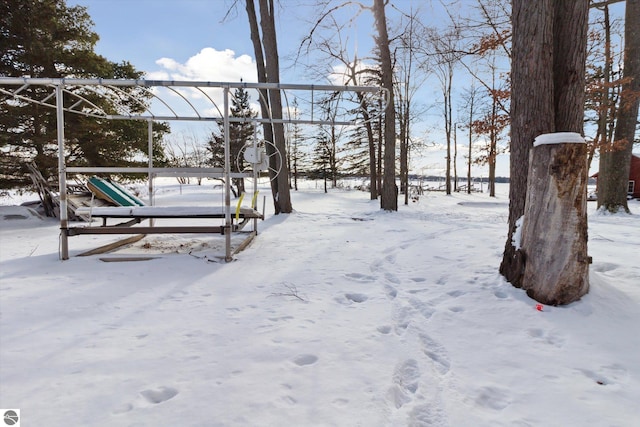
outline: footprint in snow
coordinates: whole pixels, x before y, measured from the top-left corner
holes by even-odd
[[[385,335],[390,333],[392,329],[391,326],[387,325],[385,325],[377,327],[377,331],[381,333],[381,334],[385,334]]]
[[[386,280],[394,284],[400,284],[401,282],[399,278],[394,274],[393,273],[385,272],[384,275]]]
[[[423,348],[424,353],[432,360],[437,371],[442,375],[446,374],[450,369],[450,359],[444,347],[426,334],[421,334],[420,339],[424,347]]]
[[[397,290],[393,287],[389,285],[385,285],[384,289],[387,297],[392,300],[396,298],[397,294]]]
[[[454,298],[456,298],[466,294],[466,292],[464,291],[459,290],[455,290],[453,291],[447,292],[448,295]]]
[[[293,363],[294,363],[299,366],[302,366],[311,365],[317,362],[318,361],[318,357],[314,355],[310,354],[302,354],[297,356],[293,359]]]
[[[362,283],[372,282],[376,280],[377,279],[373,276],[367,275],[360,273],[347,273],[349,274],[345,274],[345,277],[358,282],[364,282]]]
[[[420,369],[417,361],[413,359],[408,359],[398,364],[394,370],[393,379],[393,383],[386,396],[397,410],[412,400],[412,396],[417,392],[418,386],[418,381],[420,377]]]
[[[152,404],[158,404],[166,401],[173,398],[178,394],[178,390],[174,388],[170,387],[161,387],[157,389],[148,389],[139,393],[144,397],[144,399],[148,402]]]
[[[416,298],[410,298],[409,302],[413,308],[417,310],[425,319],[430,319],[435,312],[435,308],[428,303],[422,301]]]
[[[345,296],[348,300],[357,303],[362,303],[368,300],[368,296],[363,294],[357,293],[349,293],[345,294]]]
[[[495,291],[494,294],[494,296],[500,299],[504,299],[508,298],[508,296],[505,292],[501,291]]]
[[[414,407],[409,414],[409,420],[408,425],[413,426],[435,426],[448,425],[448,424],[441,408],[430,404],[421,404],[421,405]]]
[[[496,410],[502,410],[511,404],[510,394],[508,390],[497,387],[487,386],[479,389],[475,398],[475,402],[480,406]]]
[[[173,398],[179,393],[177,389],[170,387],[166,387],[162,386],[157,389],[150,389],[144,390],[139,393],[142,398],[133,403],[127,403],[120,405],[112,410],[112,415],[119,415],[127,413],[133,410],[137,407],[144,407],[148,404],[157,405]]]

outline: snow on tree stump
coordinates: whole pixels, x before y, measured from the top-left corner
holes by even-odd
[[[577,133],[561,132],[540,135],[536,139],[530,153],[527,195],[521,233],[521,250],[524,256],[524,269],[521,284],[531,298],[548,305],[563,305],[578,300],[589,291],[589,282],[588,277],[590,258],[587,252],[587,224],[586,205],[588,172],[587,165],[587,149],[584,139]]]

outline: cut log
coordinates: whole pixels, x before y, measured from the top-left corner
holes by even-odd
[[[589,291],[588,275],[590,259],[587,253],[587,224],[586,205],[588,172],[587,167],[587,149],[583,139],[578,133],[559,133],[539,135],[531,151],[521,245],[525,261],[522,284],[528,295],[539,302],[549,305],[562,305],[576,301]]]

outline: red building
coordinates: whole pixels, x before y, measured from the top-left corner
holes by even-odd
[[[628,193],[630,197],[636,198],[640,198],[640,156],[632,154],[629,175]],[[591,176],[597,179],[598,173]]]
[[[629,189],[628,191],[631,196],[635,198],[640,198],[640,156],[632,155],[630,168],[629,179]]]

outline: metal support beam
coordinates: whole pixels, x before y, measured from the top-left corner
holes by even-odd
[[[229,133],[230,129],[229,122],[229,88],[228,86],[224,88],[224,108],[223,113],[224,117],[223,128],[224,136],[225,182],[225,227],[231,229],[232,224],[230,207],[231,183],[230,146],[230,138]],[[225,260],[228,262],[232,260],[231,243],[231,233],[225,233]]]
[[[58,166],[59,188],[60,229],[64,230],[68,228],[68,218],[66,186],[65,144],[64,143],[64,111],[63,84],[59,83],[56,87],[56,117],[57,129],[58,151]],[[68,249],[68,238],[67,234],[63,232],[60,237],[60,255],[62,260],[66,260],[69,258]]]
[[[270,117],[254,118],[230,117],[229,98],[233,89],[278,90],[284,92],[286,103],[286,91],[303,91],[310,96],[313,108],[315,91],[333,94],[345,92],[357,93],[379,98],[382,104],[387,104],[390,98],[389,92],[378,87],[267,83],[149,80],[1,77],[0,75],[0,93],[17,102],[31,102],[56,110],[58,150],[58,168],[60,203],[60,255],[63,260],[69,259],[68,236],[83,234],[110,234],[191,232],[196,233],[225,233],[225,261],[231,261],[234,253],[231,248],[231,233],[241,227],[234,227],[231,210],[231,179],[250,176],[254,176],[254,195],[257,190],[257,178],[260,172],[255,170],[250,174],[231,171],[230,123],[244,122],[349,125],[357,124],[357,120],[349,120],[346,116],[338,120],[315,119],[311,108],[311,118],[290,118],[274,119]],[[179,176],[222,177],[224,181],[224,227],[134,227],[129,230],[119,227],[105,227],[99,230],[94,227],[69,227],[66,179],[68,173],[142,173],[148,175],[149,203],[154,206],[153,179],[158,176]],[[102,119],[117,120],[146,120],[148,124],[148,167],[134,168],[98,167],[67,167],[65,163],[64,112]],[[153,121],[212,121],[223,125],[225,169],[203,168],[157,168],[153,166]],[[126,88],[138,88],[134,93],[145,92],[143,97],[132,96],[130,102],[146,108],[149,96],[169,110],[169,115],[158,115],[149,108],[145,111],[121,111],[116,115],[108,114],[86,96],[87,92],[110,99],[120,99],[130,93]],[[207,106],[201,107],[177,88],[191,88],[199,92]],[[352,98],[343,97],[338,98],[352,105],[342,106],[343,111],[354,111],[360,104]],[[190,114],[179,113],[183,109],[173,104],[174,99],[187,104]],[[26,89],[33,85],[46,87],[51,91],[35,91],[30,95]],[[222,91],[224,108],[221,110],[214,100],[218,98]],[[213,106],[213,114],[202,114]],[[257,220],[254,218],[254,233],[257,234]],[[37,95],[44,92],[44,97]],[[65,97],[68,105],[63,102]]]

